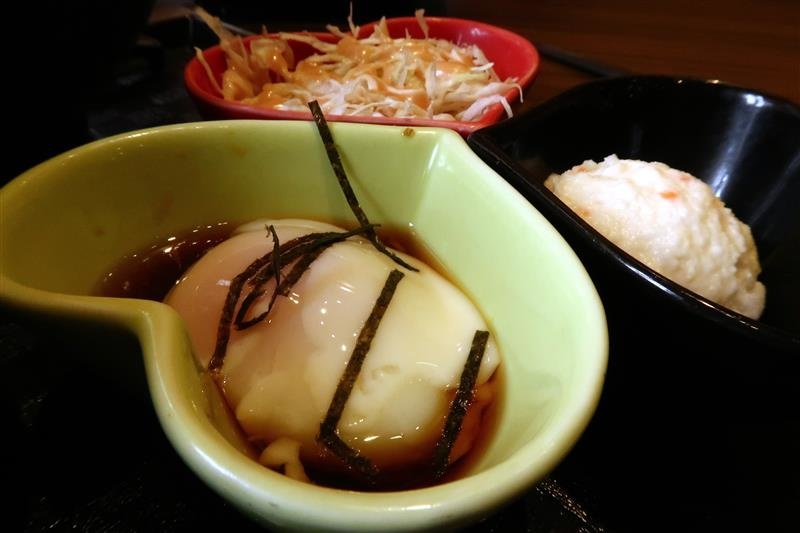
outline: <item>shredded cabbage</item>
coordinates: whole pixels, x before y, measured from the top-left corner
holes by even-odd
[[[219,19],[198,8],[198,14],[218,36],[227,61],[221,84],[217,83],[199,49],[196,54],[211,79],[212,86],[226,99],[260,107],[307,112],[307,102],[317,100],[326,114],[469,121],[478,120],[489,106],[500,103],[510,117],[513,112],[504,95],[511,89],[517,89],[522,99],[522,89],[514,78],[500,80],[482,51],[475,45],[462,46],[442,39],[429,38],[423,10],[418,10],[415,14],[426,39],[390,38],[385,17],[379,21],[371,35],[358,39],[358,27],[353,24],[352,13],[348,16],[349,34],[334,26],[328,26],[328,31],[339,39],[337,43],[327,43],[307,33],[280,33],[271,36],[265,30],[246,47],[241,37],[233,34],[225,28]],[[289,41],[304,42],[313,47],[316,53],[296,63]]]

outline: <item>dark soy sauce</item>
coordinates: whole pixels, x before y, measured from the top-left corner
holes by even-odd
[[[223,222],[197,227],[172,235],[155,239],[151,245],[124,257],[107,272],[93,293],[102,296],[137,298],[162,301],[184,272],[210,249],[230,237],[237,225]],[[414,489],[457,479],[467,474],[486,449],[495,432],[503,399],[503,367],[501,364],[492,379],[496,393],[493,401],[483,411],[479,431],[470,451],[450,466],[445,478],[435,483],[432,479],[432,470],[428,462],[421,461],[398,470],[382,472],[375,481],[371,483],[350,471],[333,456],[326,453],[303,464],[308,475],[316,484],[350,490],[382,491]],[[410,230],[377,228],[380,238],[387,246],[412,256],[425,263],[451,282],[458,286],[431,252]],[[353,224],[337,224],[341,227],[349,229]],[[265,230],[265,240],[269,239]]]
[[[226,222],[203,226],[199,226],[177,234],[159,238],[146,248],[132,253],[124,257],[106,273],[93,292],[102,296],[135,298],[162,301],[175,283],[185,271],[209,250],[229,237],[235,227]]]
[[[135,251],[121,258],[119,262],[112,266],[95,288],[93,293],[102,296],[135,298],[162,301],[184,272],[210,249],[230,237],[238,225],[225,222],[219,222],[214,224],[199,226],[168,236],[155,238],[153,243],[141,250]],[[440,274],[449,279],[445,271],[424,245],[409,232],[398,230],[384,230],[378,229],[379,236],[386,245],[417,258],[432,267]],[[338,223],[339,227],[350,229],[347,225]],[[269,239],[265,230],[265,239]]]

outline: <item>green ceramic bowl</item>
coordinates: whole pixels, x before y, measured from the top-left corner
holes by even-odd
[[[413,230],[428,249],[478,305],[490,323],[504,359],[504,398],[489,445],[466,477],[431,488],[385,493],[364,493],[324,488],[297,482],[262,467],[240,452],[219,400],[194,362],[181,321],[172,309],[153,301],[92,297],[92,288],[117,259],[155,240],[204,223],[286,216],[341,220],[351,217],[328,163],[314,124],[307,122],[229,121],[163,127],[119,136],[80,147],[28,171],[0,190],[0,301],[6,307],[66,325],[67,342],[93,344],[110,368],[125,363],[114,359],[114,348],[88,337],[85,331],[116,329],[136,335],[140,344],[152,400],[167,436],[188,465],[220,495],[268,526],[288,529],[358,531],[398,531],[459,526],[481,518],[535,484],[567,454],[594,412],[601,389],[607,360],[607,330],[602,306],[588,275],[568,245],[533,207],[474,155],[457,133],[436,128],[408,131],[398,127],[335,123],[331,127],[355,190],[372,221]]]

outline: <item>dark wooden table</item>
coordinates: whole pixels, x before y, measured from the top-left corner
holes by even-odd
[[[448,0],[445,6],[448,15],[479,20],[505,27],[526,37],[535,44],[549,45],[636,73],[692,77],[717,80],[750,88],[800,103],[800,3],[795,0],[663,0],[656,2],[629,0]],[[593,77],[544,57],[537,79],[526,93],[523,108],[533,106]]]

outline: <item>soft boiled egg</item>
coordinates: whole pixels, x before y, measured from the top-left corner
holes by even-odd
[[[382,470],[395,471],[429,462],[459,381],[476,330],[489,330],[475,305],[455,286],[423,262],[400,252],[396,254],[420,271],[405,270],[379,251],[364,237],[356,236],[325,249],[286,296],[278,296],[266,320],[244,330],[233,328],[219,376],[223,392],[240,426],[253,442],[263,448],[262,462],[291,476],[305,480],[304,466],[330,471],[333,458],[317,440],[321,425],[361,330],[391,270],[399,269],[405,274],[387,308],[337,426],[338,437]],[[232,279],[253,261],[271,251],[274,245],[266,226],[273,225],[281,245],[308,233],[342,231],[339,227],[313,221],[288,219],[253,222],[239,229],[232,237],[213,248],[185,273],[165,299],[183,317],[198,361],[207,368],[214,351],[220,316]],[[476,393],[450,461],[469,450],[477,436],[482,412],[495,396],[492,377],[501,359],[490,335],[476,381]],[[260,304],[264,310],[275,286],[270,280]]]

